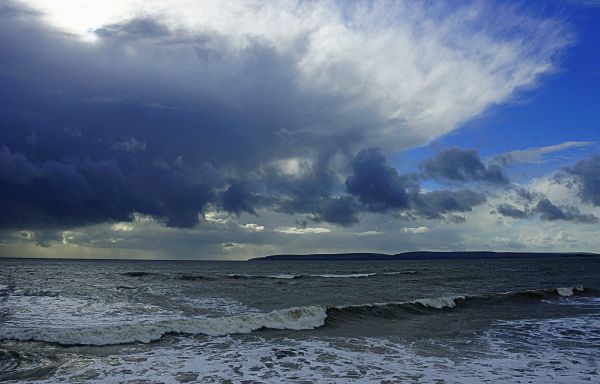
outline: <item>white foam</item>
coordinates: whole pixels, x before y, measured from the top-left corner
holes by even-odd
[[[310,277],[329,278],[361,278],[374,276],[377,274],[375,273],[353,273],[351,274],[315,274],[309,275]]]
[[[74,297],[60,296],[27,296],[11,295],[3,305],[11,315],[3,322],[3,327],[21,327],[25,325],[31,328],[60,328],[78,325],[88,327],[134,321],[142,321],[171,315],[178,315],[154,305],[121,301],[109,302],[97,300],[86,300]]]
[[[456,308],[456,301],[454,300],[461,299],[465,299],[465,296],[449,296],[447,297],[431,298],[425,299],[421,299],[413,301],[412,303],[416,303],[428,307],[437,309],[450,308]]]
[[[456,308],[456,300],[465,299],[465,296],[449,296],[447,297],[431,298],[427,298],[410,301],[386,302],[361,304],[347,305],[333,306],[333,308],[340,310],[356,308],[356,309],[363,308],[371,308],[391,306],[399,306],[409,304],[418,304],[427,307],[436,309],[451,308]]]
[[[310,274],[306,275],[298,274],[287,274],[265,275],[243,274],[228,274],[227,277],[240,278],[263,278],[286,279],[294,279],[306,276],[314,278],[358,278],[371,277],[377,275],[377,273],[352,273],[350,274]],[[400,273],[398,272],[393,272],[392,274]]]
[[[283,279],[294,279],[302,276],[303,275],[286,274],[266,275],[244,274],[229,274],[226,276],[233,278],[262,278]]]
[[[246,313],[253,313],[260,312],[258,309],[252,308],[237,301],[228,298],[212,297],[192,297],[181,295],[177,297],[185,304],[190,306],[196,309],[200,309],[207,312],[221,316],[227,316],[238,315]]]
[[[561,296],[568,297],[573,295],[577,292],[583,292],[584,290],[583,286],[579,285],[578,285],[574,287],[564,287],[556,288],[556,292]]]
[[[294,279],[298,277],[300,275],[286,274],[278,274],[276,275],[271,275],[267,276],[270,278],[281,279]]]
[[[158,347],[151,350],[126,350],[117,355],[92,357],[88,355],[82,355],[62,367],[43,383],[53,383],[59,380],[96,383],[110,383],[127,382],[133,379],[150,379],[154,382],[177,383],[180,378],[186,376],[196,382],[242,381],[268,383],[296,382],[339,383],[423,382],[466,383],[496,382],[509,383],[588,383],[597,380],[597,363],[592,359],[575,359],[557,350],[539,348],[517,354],[492,337],[486,340],[492,344],[492,350],[483,352],[476,358],[462,358],[425,356],[399,341],[368,338],[335,338],[298,340],[294,339],[262,339],[258,337],[240,339],[231,337],[206,340],[181,340],[169,347]]]

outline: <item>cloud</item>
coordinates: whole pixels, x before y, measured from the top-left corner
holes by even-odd
[[[48,233],[46,243],[114,246],[107,238],[142,249],[168,243],[174,254],[186,255],[197,246],[213,253],[234,248],[230,236],[237,235],[236,244],[248,244],[243,252],[271,252],[248,240],[286,234],[270,228],[293,228],[301,233],[319,230],[342,231],[337,227],[325,228],[283,227],[292,213],[292,220],[361,227],[363,220],[383,221],[381,214],[418,220],[464,221],[467,213],[487,200],[484,193],[453,185],[457,189],[422,192],[414,175],[400,174],[384,156],[427,143],[455,129],[499,103],[507,102],[557,68],[559,56],[573,39],[564,24],[512,6],[468,2],[456,5],[409,2],[281,2],[258,6],[253,2],[168,2],[161,0],[81,1],[27,0],[3,2],[0,9],[0,227]],[[475,161],[458,167],[464,180],[506,185],[502,172],[483,163],[476,153]],[[286,244],[300,249],[300,236],[284,236]],[[456,235],[438,238],[441,245],[449,239],[459,241]],[[74,228],[79,235],[61,233]]]
[[[530,212],[527,210],[522,210],[510,204],[504,203],[496,206],[496,212],[502,215],[502,216],[509,217],[517,219],[524,219],[530,217]]]
[[[130,137],[120,141],[118,141],[113,144],[112,148],[119,151],[130,152],[132,153],[144,151],[146,148],[146,144],[143,142],[141,142],[132,137]]]
[[[458,212],[469,212],[474,207],[486,201],[485,194],[464,188],[456,190],[440,190],[424,192],[420,190],[417,176],[413,174],[399,174],[397,170],[389,164],[379,148],[368,148],[358,151],[350,161],[350,172],[345,182],[346,194],[331,196],[316,194],[312,196],[298,195],[294,189],[288,191],[290,198],[283,198],[275,203],[276,209],[290,214],[301,213],[308,214],[309,219],[316,222],[324,221],[343,226],[349,226],[357,224],[361,215],[368,212],[402,214],[409,218],[422,217],[430,219],[442,219],[453,222],[465,221],[463,217],[450,214]],[[308,183],[307,179],[301,179],[303,184]],[[311,179],[309,185],[315,181]]]
[[[542,220],[553,221],[558,220],[571,221],[579,223],[593,224],[598,222],[598,218],[591,214],[581,214],[576,207],[561,207],[553,204],[547,199],[545,198],[540,200],[534,209],[534,213],[539,213]]]
[[[21,25],[16,19],[4,24],[3,36],[10,36],[27,27],[31,32],[14,41],[2,40],[4,55],[15,54],[14,66],[47,69],[26,76],[44,76],[49,88],[63,92],[53,105],[60,106],[67,95],[78,104],[86,96],[88,113],[103,108],[120,111],[113,124],[105,110],[98,120],[108,130],[135,137],[167,122],[204,149],[226,150],[228,137],[244,136],[251,145],[244,152],[254,149],[253,135],[269,148],[262,155],[277,151],[282,131],[292,145],[282,149],[320,147],[320,143],[337,140],[364,147],[377,145],[396,151],[424,143],[452,130],[496,104],[509,100],[520,89],[535,85],[541,77],[555,69],[557,57],[571,39],[563,24],[555,20],[538,18],[515,8],[468,3],[457,7],[441,4],[431,7],[412,2],[360,2],[347,5],[334,2],[295,3],[281,2],[262,7],[246,1],[226,3],[209,1],[202,4],[128,0],[111,1],[99,8],[94,0],[68,5],[61,1],[23,1],[44,13],[41,19],[32,17]],[[212,132],[211,146],[198,139],[201,132]],[[87,38],[92,34],[96,39],[95,44],[83,44],[72,36]],[[113,100],[109,105],[90,105],[91,100]],[[146,140],[148,146],[161,141],[155,137]],[[178,119],[169,114],[177,110],[182,117]],[[200,151],[218,157],[218,151]],[[160,127],[153,136],[167,133]],[[40,26],[40,21],[48,22],[52,28]],[[76,34],[52,33],[56,29]],[[233,150],[244,149],[238,145],[231,145]],[[159,104],[170,108],[150,108]],[[130,125],[133,117],[142,119]],[[57,120],[56,112],[47,116]],[[147,125],[141,133],[138,126]],[[165,147],[174,145],[169,139]],[[190,132],[192,126],[199,134]]]
[[[401,232],[405,233],[416,234],[420,234],[427,233],[431,230],[427,227],[425,226],[421,226],[419,227],[405,227],[401,228]]]
[[[170,57],[175,70],[182,70],[195,81],[185,85],[186,90],[198,82],[215,91],[225,85],[235,87],[227,92],[230,96],[241,96],[243,101],[261,87],[284,86],[279,80],[289,81],[317,97],[317,102],[293,106],[299,119],[286,122],[286,129],[293,133],[332,137],[354,135],[364,136],[368,145],[400,149],[424,143],[453,129],[491,106],[508,100],[520,89],[535,85],[539,78],[555,69],[556,57],[572,39],[565,26],[556,20],[540,18],[514,7],[474,2],[451,6],[441,3],[431,6],[419,3],[386,1],[345,4],[333,2],[280,2],[261,7],[250,1],[227,2],[207,1],[201,3],[129,0],[108,1],[100,8],[91,0],[76,5],[46,0],[23,0],[44,13],[43,19],[55,27],[87,39],[95,37],[100,45],[125,45],[130,60],[142,61],[149,57],[167,64]],[[231,61],[244,60],[245,52],[253,51],[258,44],[289,63],[292,73],[282,73],[280,66],[268,68],[269,72],[260,72],[259,66],[239,67]],[[249,71],[257,78],[268,74],[269,85],[254,81],[239,71]],[[203,67],[202,76],[192,70],[195,59]],[[266,93],[262,92],[257,105],[262,105]],[[317,119],[305,119],[312,112]]]
[[[359,151],[351,163],[352,164],[353,174],[346,179],[346,188],[349,193],[355,196],[370,210],[384,212],[390,209],[400,209],[409,207],[409,199],[406,189],[408,183],[406,179],[398,175],[397,170],[386,164],[386,158],[378,148],[370,148]]]
[[[329,198],[322,201],[316,214],[316,221],[324,221],[343,226],[349,226],[358,223],[358,217],[359,207],[353,199],[347,196],[341,196],[339,197]]]
[[[358,232],[354,233],[354,235],[361,236],[380,236],[384,234],[383,232],[374,230],[367,230],[369,231]]]
[[[296,227],[281,227],[274,229],[274,231],[286,234],[300,235],[309,234],[319,234],[328,233],[331,231],[327,228],[313,227],[300,228]]]
[[[567,174],[574,176],[579,188],[579,194],[583,200],[592,204],[595,206],[600,206],[600,155],[595,155],[579,161],[573,166],[566,169]]]
[[[246,186],[239,182],[233,182],[228,188],[228,189],[221,194],[221,204],[224,210],[240,215],[240,213],[245,212],[256,216],[256,212],[251,204],[256,198],[246,187]]]
[[[569,141],[560,144],[541,147],[534,147],[525,149],[506,152],[496,156],[492,157],[491,162],[505,166],[517,163],[542,163],[548,160],[548,155],[554,154],[560,152],[570,149],[583,148],[596,144],[590,141]]]
[[[247,230],[253,232],[262,232],[265,230],[265,226],[254,223],[249,223],[247,224],[243,224],[242,227]]]
[[[428,192],[418,194],[413,202],[415,209],[418,214],[428,218],[442,218],[445,214],[455,212],[467,212],[471,211],[473,207],[481,204],[485,202],[486,198],[485,194],[467,189],[455,190],[457,191],[441,190]],[[452,215],[451,221],[465,221]]]
[[[366,210],[377,212],[396,211],[407,211],[414,215],[429,218],[441,218],[443,214],[454,212],[468,212],[475,206],[487,201],[485,195],[468,189],[452,190],[440,190],[425,192],[421,191],[414,175],[400,175],[396,170],[388,164],[386,159],[377,148],[369,148],[358,152],[352,162],[353,173],[347,178],[346,183],[347,192],[356,197]]]
[[[503,173],[501,168],[495,164],[485,165],[475,150],[466,150],[458,148],[451,148],[438,152],[435,157],[427,160],[421,166],[426,176],[443,182],[467,182],[474,181],[500,185],[509,183],[507,176]]]
[[[230,251],[246,247],[246,244],[233,242],[225,242],[227,243],[222,243],[221,246],[225,251]]]
[[[111,39],[118,40],[121,42],[129,40],[150,39],[159,39],[169,36],[171,33],[168,27],[151,18],[137,18],[118,23],[109,24],[93,30],[93,33],[102,39]]]
[[[5,147],[0,147],[0,182],[2,186],[0,193],[0,225],[4,227],[64,227],[91,224],[107,221],[131,221],[135,212],[152,215],[165,220],[166,225],[176,227],[191,227],[198,223],[198,214],[212,197],[210,181],[206,180],[204,184],[187,179],[183,173],[157,168],[149,164],[144,165],[143,174],[127,177],[116,160],[95,161],[88,159],[65,159],[61,161],[48,160],[40,162],[33,162],[20,153],[12,151]]]
[[[111,226],[111,227],[114,231],[121,232],[129,232],[134,230],[134,227],[131,225],[130,224],[121,222],[122,223],[116,223]]]

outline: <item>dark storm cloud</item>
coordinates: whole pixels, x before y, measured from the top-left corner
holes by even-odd
[[[368,209],[373,211],[384,212],[390,209],[401,209],[409,207],[409,198],[407,193],[408,181],[397,173],[396,169],[388,165],[385,157],[378,148],[370,148],[359,151],[351,163],[353,174],[346,181],[347,192],[357,197]]]
[[[442,219],[454,222],[463,222],[465,217],[449,215],[451,214],[471,211],[473,207],[486,202],[485,194],[467,189],[422,192],[419,187],[417,174],[399,174],[396,169],[389,164],[379,148],[367,148],[357,152],[350,162],[350,174],[345,180],[346,193],[338,196],[329,196],[331,187],[324,188],[319,180],[332,184],[333,175],[325,173],[320,177],[312,175],[293,182],[283,182],[279,185],[280,191],[284,191],[283,186],[287,188],[275,205],[277,210],[291,214],[300,213],[309,215],[308,219],[319,222],[323,221],[347,227],[358,222],[360,214],[365,212],[388,213],[401,212],[412,218]],[[311,194],[306,195],[300,192],[310,190]],[[322,189],[315,189],[318,184]]]
[[[579,189],[580,196],[583,200],[592,204],[595,206],[600,206],[600,155],[596,155],[579,161],[572,167],[566,169],[567,173],[575,176]]]
[[[475,150],[468,150],[457,148],[451,148],[438,152],[435,157],[425,161],[422,166],[425,176],[444,182],[468,182],[473,181],[494,184],[508,184],[509,180],[500,167],[496,164],[485,165]]]
[[[283,196],[278,197],[273,203],[274,209],[280,212],[291,214],[303,214],[308,215],[307,220],[318,222],[327,222],[342,226],[351,226],[359,222],[359,212],[366,211],[365,207],[353,197],[348,195],[343,195],[335,197],[318,197],[301,199],[297,198],[287,198]]]
[[[177,35],[152,19],[137,19],[95,30],[100,39],[95,45],[84,44],[72,37],[44,27],[32,12],[18,7],[5,5],[0,8],[0,50],[3,54],[0,69],[0,97],[1,227],[77,226],[105,221],[129,220],[133,212],[151,214],[173,227],[192,227],[198,222],[198,215],[210,201],[233,213],[255,213],[254,205],[266,204],[244,182],[244,175],[269,160],[303,154],[308,144],[316,153],[332,153],[320,150],[322,140],[298,142],[298,136],[293,134],[295,126],[284,118],[295,105],[322,106],[332,103],[317,96],[296,91],[292,86],[295,77],[290,61],[259,42],[250,42],[246,49],[231,56],[227,41],[217,35]],[[331,184],[323,167],[317,167],[315,179],[298,186],[291,182],[281,187],[286,193],[306,199],[328,195]],[[335,218],[338,208],[334,205],[324,207],[324,216],[335,221],[350,222],[350,216]],[[280,134],[284,125],[290,137],[283,141]],[[226,167],[231,182],[227,184],[221,174]],[[242,77],[246,73],[253,73],[252,78]]]
[[[453,212],[467,212],[472,210],[472,207],[482,204],[486,201],[486,196],[482,193],[477,192],[465,189],[455,191],[441,190],[417,194],[413,203],[417,211],[426,218],[438,218],[443,214]]]
[[[335,198],[328,198],[321,201],[317,215],[317,221],[324,221],[343,226],[349,226],[358,223],[359,206],[354,199],[348,196],[342,196]]]
[[[518,219],[524,219],[529,217],[530,215],[529,211],[520,209],[510,204],[503,203],[497,206],[495,211],[503,216]]]
[[[542,220],[553,221],[557,220],[570,221],[578,223],[592,224],[598,222],[598,218],[591,214],[581,214],[576,207],[564,207],[555,205],[546,198],[540,200],[533,211],[539,214]]]
[[[297,117],[298,106],[312,114],[319,110],[320,117],[336,121],[335,106],[344,100],[320,95],[295,87],[297,74],[291,58],[279,55],[275,50],[259,41],[250,40],[243,51],[236,50],[224,36],[209,33],[189,35],[168,30],[152,19],[136,19],[120,24],[110,25],[95,31],[100,38],[95,44],[86,44],[45,27],[34,17],[25,18],[6,18],[0,27],[0,45],[3,61],[0,69],[1,143],[18,152],[31,152],[31,137],[37,138],[35,157],[42,159],[59,159],[64,156],[104,159],[114,157],[107,149],[129,150],[133,139],[145,146],[145,157],[139,161],[171,160],[181,156],[192,168],[210,160],[218,169],[226,162],[233,172],[244,173],[271,159],[302,155],[308,147],[318,152],[327,140],[294,132],[306,124]],[[339,142],[360,140],[358,135],[339,136]],[[284,139],[282,130],[289,133]]]
[[[60,161],[52,160],[33,162],[21,153],[14,152],[6,147],[0,147],[0,226],[16,228],[23,227],[33,228],[42,227],[66,227],[90,224],[108,221],[128,221],[134,212],[149,214],[164,219],[167,226],[180,227],[192,227],[198,222],[198,214],[212,197],[210,178],[203,183],[188,181],[184,174],[165,170],[151,165],[127,175],[116,160],[96,161],[88,159],[66,158]]]
[[[376,147],[359,151],[351,163],[353,172],[346,181],[347,192],[356,198],[362,205],[364,210],[379,212],[383,212],[391,210],[398,211],[406,211],[414,215],[427,218],[440,218],[444,214],[455,212],[466,212],[471,211],[473,207],[485,202],[486,198],[484,194],[466,189],[454,190],[441,190],[426,192],[421,192],[415,175],[400,175],[396,170],[388,164],[386,159]]]
[[[234,182],[229,186],[227,190],[220,194],[220,199],[221,205],[223,209],[231,213],[240,214],[244,212],[254,215],[256,215],[256,211],[254,210],[253,205],[256,204],[257,197],[247,188],[247,186],[240,182]]]

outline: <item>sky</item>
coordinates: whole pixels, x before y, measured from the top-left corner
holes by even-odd
[[[7,0],[0,3],[0,257],[199,259],[239,260],[273,254],[336,252],[472,251],[597,252],[600,248],[600,34],[600,1],[566,0],[531,2],[458,1],[290,1],[42,0]]]

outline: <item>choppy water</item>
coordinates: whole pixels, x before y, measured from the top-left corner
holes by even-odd
[[[124,382],[212,383],[297,382],[307,383],[350,382],[380,383],[415,382],[478,383],[483,382],[583,383],[600,382],[600,258],[571,258],[548,260],[466,260],[401,262],[167,262],[0,260],[0,381],[99,383]]]

